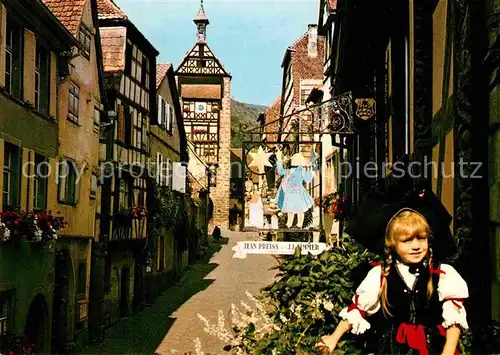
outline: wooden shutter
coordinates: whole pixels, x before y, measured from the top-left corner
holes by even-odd
[[[122,142],[126,141],[125,140],[125,117],[124,108],[122,105],[118,105],[118,119],[117,126],[118,124],[117,131],[117,139]]]
[[[165,128],[168,132],[170,126],[171,118],[170,112],[171,113],[170,107],[172,107],[168,104],[166,104],[166,119]]]
[[[168,129],[171,133],[172,132],[174,120],[175,119],[173,107],[171,106],[169,107],[170,117],[170,122],[169,120],[170,125]]]
[[[161,126],[163,122],[163,107],[162,103],[163,99],[162,97],[158,95],[158,119],[157,117],[158,125],[160,125]]]

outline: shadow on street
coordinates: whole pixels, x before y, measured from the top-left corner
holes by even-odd
[[[147,307],[140,312],[123,319],[106,333],[105,342],[87,347],[81,350],[78,354],[153,354],[169,331],[176,319],[170,316],[174,312],[193,296],[209,287],[216,280],[207,280],[203,278],[216,268],[219,264],[209,263],[211,257],[221,249],[221,243],[211,243],[202,259],[189,266],[179,281],[158,297],[153,304]]]

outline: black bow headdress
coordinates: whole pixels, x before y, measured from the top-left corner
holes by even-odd
[[[381,189],[372,190],[361,200],[347,224],[346,233],[370,250],[380,255],[384,254],[384,244],[386,228],[390,220],[400,211],[406,209],[414,210],[424,216],[431,229],[430,245],[433,251],[433,259],[442,260],[451,256],[456,252],[455,242],[450,230],[451,216],[439,199],[432,191],[427,189],[416,188],[407,193],[402,195],[396,192],[391,192]]]

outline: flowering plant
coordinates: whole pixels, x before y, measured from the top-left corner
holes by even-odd
[[[144,206],[140,207],[135,205],[130,207],[122,209],[115,214],[115,219],[119,220],[140,219],[144,218],[148,215],[147,211],[146,206]]]
[[[20,238],[25,237],[27,240],[37,242],[48,241],[57,239],[57,231],[64,227],[67,224],[59,212],[54,216],[51,211],[41,210],[30,212],[25,212],[21,210],[9,208],[4,212],[0,214],[0,240],[5,241],[11,238]]]
[[[67,223],[62,215],[58,212],[54,215],[51,210],[43,210],[45,209],[34,212],[35,219],[37,228],[41,233],[41,239],[38,237],[40,242],[42,238],[47,241],[57,239],[57,231],[65,227]]]
[[[6,226],[4,223],[0,221],[0,243],[4,243],[10,240],[10,229],[6,227]]]
[[[145,217],[147,217],[147,211],[146,206],[139,207],[137,206],[132,206],[131,208],[131,212],[132,218],[137,219],[141,219]]]
[[[327,195],[323,196],[322,205],[323,212],[333,216],[334,220],[338,221],[339,220],[348,217],[350,210],[350,198],[345,195],[341,195],[337,192],[335,192]],[[316,204],[319,205],[319,200]]]
[[[8,330],[0,336],[0,353],[8,355],[35,355],[35,345],[26,342],[23,335],[18,334],[12,331]]]
[[[193,129],[192,132],[193,133],[195,134],[198,133],[202,134],[207,133],[207,130],[205,129]]]

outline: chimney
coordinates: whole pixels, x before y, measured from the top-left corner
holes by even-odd
[[[318,37],[318,28],[316,24],[312,24],[308,25],[308,55],[311,57],[317,57],[318,53],[317,47]]]

